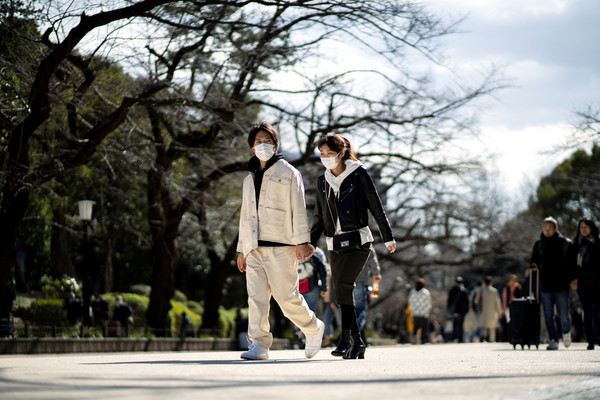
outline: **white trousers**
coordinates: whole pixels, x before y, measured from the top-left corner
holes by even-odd
[[[246,276],[249,309],[248,316],[248,333],[250,341],[266,349],[270,348],[274,339],[270,332],[269,315],[269,304],[271,296],[276,300],[285,316],[304,333],[306,337],[311,337],[318,333],[318,329],[316,316],[309,308],[298,288],[297,260],[294,246],[285,246],[281,247],[258,247],[248,254],[246,261],[247,265]]]

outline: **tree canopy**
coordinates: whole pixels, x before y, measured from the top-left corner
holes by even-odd
[[[3,118],[0,223],[0,279],[8,286],[19,231],[31,203],[46,209],[46,220],[55,230],[52,237],[62,245],[51,246],[56,270],[68,254],[68,239],[59,231],[69,231],[68,209],[83,196],[96,196],[100,224],[96,234],[101,240],[105,285],[122,284],[114,279],[130,263],[144,263],[147,271],[137,270],[138,280],[149,279],[152,287],[148,322],[158,332],[171,325],[166,320],[181,266],[206,271],[204,324],[214,328],[227,285],[233,282],[240,173],[244,173],[249,155],[245,142],[247,127],[259,118],[273,122],[282,134],[282,148],[311,183],[318,171],[313,145],[326,133],[344,133],[356,145],[361,159],[376,173],[390,209],[389,215],[402,252],[398,258],[384,257],[384,265],[420,268],[428,263],[455,265],[472,256],[468,252],[473,235],[485,234],[485,213],[470,207],[478,188],[466,184],[468,175],[478,166],[477,159],[457,150],[459,139],[476,133],[469,107],[478,99],[506,86],[494,69],[475,86],[441,84],[429,75],[428,65],[440,66],[437,40],[454,32],[457,21],[448,21],[429,11],[424,4],[404,1],[186,1],[146,0],[133,3],[116,1],[103,4],[50,1],[36,21],[45,33],[28,36],[12,60],[7,59],[1,78],[11,82],[12,92],[2,92]],[[369,66],[340,63],[345,51],[370,60]],[[142,256],[138,260],[121,250],[135,242]]]

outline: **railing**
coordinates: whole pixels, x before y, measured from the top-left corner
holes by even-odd
[[[13,319],[1,319],[0,324],[0,354],[76,353],[87,352],[116,352],[149,351],[217,351],[239,350],[237,339],[219,337],[226,332],[219,329],[206,329],[194,331],[197,337],[185,335],[174,336],[173,332],[169,329],[159,331],[141,327],[124,326],[119,337],[112,336],[108,325],[93,327],[84,327],[81,323],[71,326],[61,326],[57,325],[43,326],[34,325],[27,322],[20,323],[15,327]],[[281,349],[290,348],[288,339],[275,339],[272,349]]]
[[[19,323],[16,327],[12,319],[8,320],[4,319],[0,321],[0,337],[35,338],[87,338],[132,337],[139,337],[190,338],[229,337],[233,336],[232,330],[212,329],[198,329],[191,332],[177,332],[170,329],[160,329],[126,325],[128,326],[112,326],[108,324],[87,327],[80,323],[73,325],[35,325],[25,321]]]

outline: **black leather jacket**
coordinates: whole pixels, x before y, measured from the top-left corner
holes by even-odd
[[[311,231],[311,244],[316,245],[322,233],[329,237],[333,237],[335,232],[336,216],[339,216],[340,223],[342,231],[351,231],[368,226],[368,210],[372,214],[376,221],[384,242],[394,241],[394,237],[390,225],[373,181],[364,167],[359,167],[345,178],[342,183],[337,198],[333,193],[323,174],[317,180],[317,198]]]

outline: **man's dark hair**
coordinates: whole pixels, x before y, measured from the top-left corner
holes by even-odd
[[[255,124],[250,127],[248,138],[248,143],[250,148],[254,147],[254,143],[257,133],[262,130],[266,132],[272,139],[276,147],[278,148],[278,134],[276,129],[271,125],[265,122],[261,122]]]
[[[425,287],[425,280],[422,278],[418,278],[416,282],[416,290],[420,290]]]
[[[490,285],[493,279],[492,277],[488,275],[484,279],[485,284],[488,286]]]

